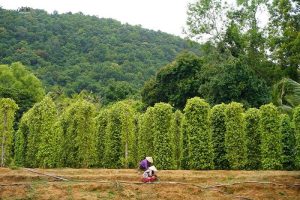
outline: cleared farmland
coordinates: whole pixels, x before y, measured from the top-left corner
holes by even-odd
[[[300,199],[300,171],[294,171],[206,171],[162,170],[158,172],[159,181],[152,184],[144,184],[140,182],[141,173],[133,169],[31,169],[32,171],[25,169],[12,170],[7,168],[0,168],[0,198],[3,199],[143,199],[147,198],[156,199],[170,199],[174,200],[193,199],[296,199]]]

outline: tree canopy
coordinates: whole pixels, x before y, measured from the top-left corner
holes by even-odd
[[[19,109],[17,113],[17,118],[19,119],[23,113],[33,106],[33,104],[40,101],[45,96],[45,91],[41,81],[31,72],[23,65],[20,63],[14,63],[10,65],[0,65],[0,97],[5,98],[11,98],[19,105]]]
[[[0,8],[0,63],[9,64],[18,61],[32,69],[35,75],[43,81],[47,91],[51,91],[59,86],[66,94],[70,96],[75,93],[79,93],[83,90],[87,90],[101,97],[101,101],[105,104],[131,97],[136,97],[140,95],[138,91],[143,85],[144,81],[150,78],[158,68],[172,61],[178,53],[185,49],[199,52],[198,44],[194,43],[194,47],[190,45],[191,43],[179,37],[164,33],[145,29],[140,26],[133,26],[111,19],[99,18],[95,16],[87,16],[80,13],[71,13],[57,14],[57,12],[49,14],[43,10],[27,8],[25,13],[22,9],[17,10],[7,10]]]
[[[270,102],[272,98],[271,89],[274,84],[278,83],[274,101],[289,101],[288,104],[295,104],[299,98],[296,86],[300,73],[299,52],[299,2],[294,0],[271,1],[255,0],[232,1],[210,0],[199,0],[189,4],[188,9],[187,27],[186,31],[189,38],[202,42],[201,49],[201,55],[194,55],[187,53],[177,56],[175,60],[161,68],[154,77],[146,82],[142,91],[142,99],[148,106],[161,101],[170,103],[177,108],[183,108],[187,98],[199,96],[212,104],[227,103],[234,101],[243,103],[247,107],[257,107]],[[287,81],[279,82],[285,77],[295,81],[292,85],[295,89],[288,94],[280,93],[285,91],[284,86]],[[263,15],[269,16],[264,25],[261,20]]]
[[[182,109],[185,104],[187,99],[197,96],[201,96],[213,105],[221,103],[229,103],[232,101],[242,102],[246,107],[257,107],[271,101],[271,93],[266,81],[258,76],[248,65],[244,65],[239,59],[235,59],[221,63],[217,65],[212,65],[206,61],[204,57],[200,57],[190,52],[185,52],[177,56],[174,61],[160,69],[157,73],[155,77],[146,82],[142,91],[142,99],[147,105],[151,105],[157,102],[165,102],[169,103],[175,107]]]

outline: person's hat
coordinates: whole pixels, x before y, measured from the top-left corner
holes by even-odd
[[[153,161],[152,157],[146,157],[146,160],[150,162],[151,163],[153,163]]]
[[[158,171],[155,166],[151,166],[150,168],[149,166],[149,169],[155,172],[157,172]]]

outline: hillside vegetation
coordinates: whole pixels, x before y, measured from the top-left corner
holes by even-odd
[[[47,91],[54,90],[65,93],[69,95],[85,90],[92,92],[101,98],[102,103],[106,103],[130,97],[139,95],[138,91],[143,85],[145,80],[149,79],[155,73],[158,68],[172,61],[178,53],[186,49],[191,50],[190,43],[178,37],[158,31],[158,32],[142,28],[141,26],[132,26],[128,24],[122,24],[118,21],[111,19],[105,19],[94,16],[87,16],[80,13],[71,13],[59,14],[56,12],[50,14],[42,10],[36,10],[28,8],[22,8],[17,11],[13,10],[7,10],[0,8],[0,63],[5,64],[10,64],[14,62],[20,62],[24,65],[28,66],[42,81],[46,87]],[[197,52],[198,47],[193,50]]]

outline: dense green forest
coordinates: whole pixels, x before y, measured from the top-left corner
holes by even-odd
[[[15,11],[0,9],[0,46],[0,102],[1,166],[52,167],[80,167],[133,168],[144,156],[152,156],[157,167],[161,169],[278,169],[292,170],[300,169],[300,13],[300,2],[293,0],[252,0],[236,1],[235,5],[224,4],[221,0],[200,0],[188,5],[187,34],[190,39],[201,41],[202,45],[163,33],[143,29],[138,26],[123,25],[113,19],[100,19],[94,16],[85,16],[80,13],[48,14],[44,11],[25,8]],[[267,25],[262,27],[257,13],[262,11],[268,13],[269,17]]]
[[[140,26],[132,26],[128,24],[122,24],[118,21],[111,19],[105,19],[94,16],[86,16],[81,13],[71,13],[59,14],[56,12],[49,14],[45,11],[27,8],[22,8],[17,11],[13,10],[7,10],[0,8],[0,63],[5,64],[10,64],[14,62],[19,62],[31,69],[34,73],[43,83],[47,91],[63,92],[70,96],[83,90],[89,91],[100,97],[103,104],[105,104],[130,97],[138,97],[140,88],[142,87],[145,81],[155,74],[158,68],[172,61],[178,53],[184,50],[189,50],[199,53],[199,46],[195,43],[184,40],[182,38],[161,32],[144,29]]]
[[[189,37],[196,40],[202,41],[201,56],[190,53],[185,53],[180,55],[172,62],[159,69],[156,75],[145,83],[142,92],[142,98],[145,103],[152,106],[156,103],[161,101],[171,103],[174,107],[183,109],[187,99],[199,95],[213,105],[221,103],[229,103],[233,101],[241,102],[247,107],[258,107],[272,101],[278,106],[285,110],[289,110],[300,103],[299,79],[300,75],[300,6],[299,1],[289,0],[275,0],[271,1],[255,0],[236,1],[234,5],[225,1],[217,0],[208,1],[204,0],[189,4],[187,24],[187,32]],[[262,12],[269,14],[268,23],[263,26],[260,22],[268,19],[259,17]]]

